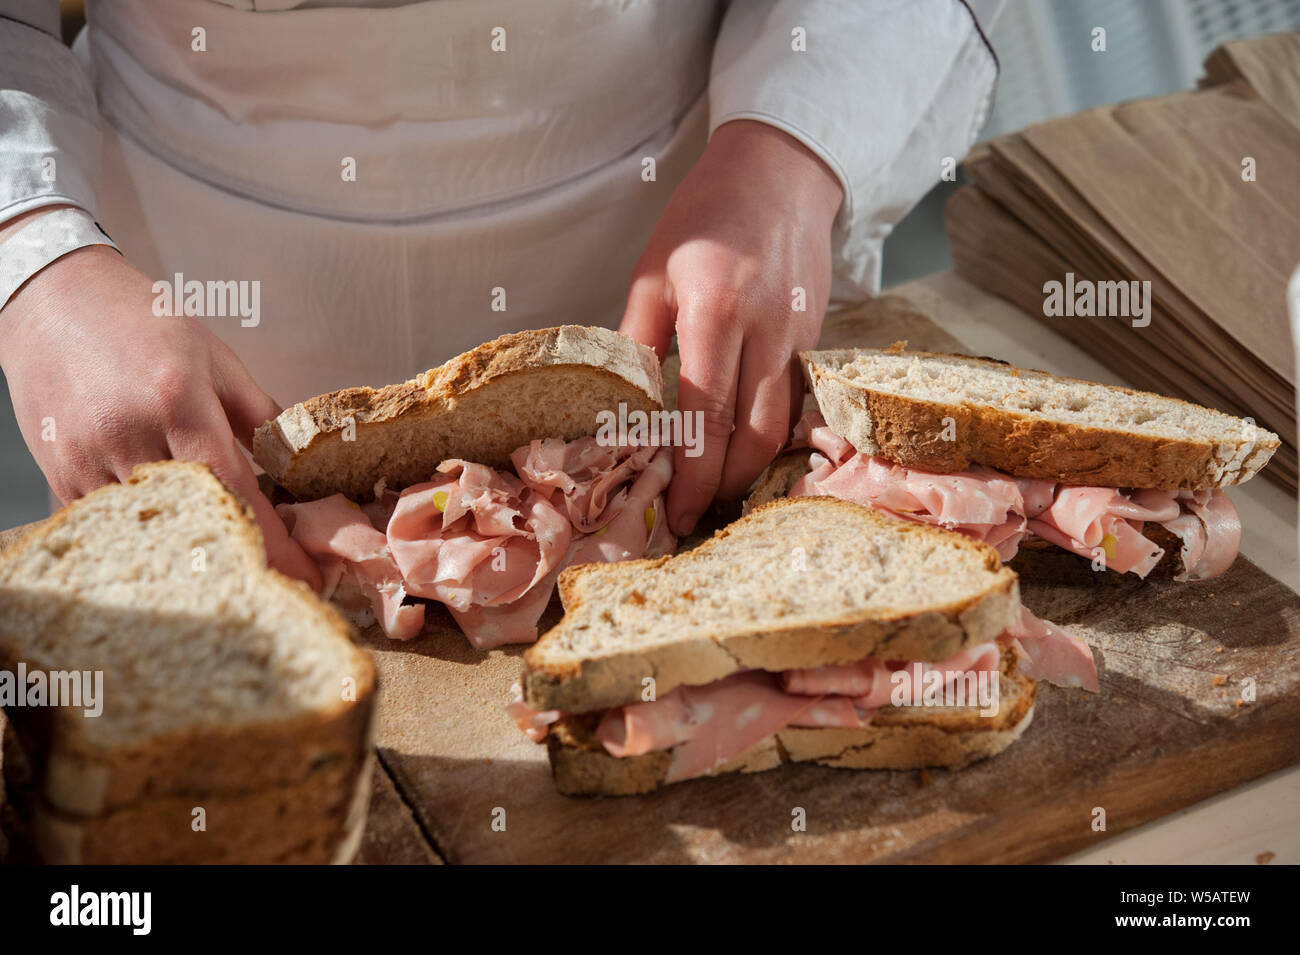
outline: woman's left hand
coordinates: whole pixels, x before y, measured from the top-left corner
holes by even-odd
[[[669,524],[678,535],[688,534],[714,497],[739,498],[784,444],[802,405],[802,381],[796,352],[815,346],[830,290],[831,227],[843,197],[840,181],[818,157],[783,131],[763,123],[738,119],[717,128],[699,161],[675,191],[635,269],[620,331],[650,346],[663,358],[675,330],[682,363],[677,404],[683,412],[703,412],[702,445],[698,456],[690,457],[682,446],[675,449],[675,472],[668,500]]]

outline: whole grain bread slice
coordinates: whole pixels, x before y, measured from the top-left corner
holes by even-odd
[[[663,385],[658,360],[651,349],[613,331],[599,327],[563,326],[506,335],[484,344],[406,382],[378,388],[349,388],[297,403],[255,431],[254,458],[276,482],[302,501],[341,493],[354,500],[369,500],[378,481],[395,490],[429,479],[443,459],[460,458],[495,467],[508,466],[510,452],[536,438],[559,437],[570,440],[597,432],[599,412],[647,412],[662,409]]]
[[[885,517],[859,505],[827,497],[779,499],[758,508],[693,549],[673,557],[569,568],[558,582],[566,616],[525,653],[524,692],[529,707],[576,713],[605,709],[640,699],[645,678],[653,678],[659,696],[680,685],[703,685],[744,669],[780,670],[852,662],[871,656],[928,661],[944,660],[965,647],[993,640],[1007,625],[1020,604],[1017,580],[991,547],[956,534]]]
[[[979,463],[1023,478],[1038,478],[1067,484],[1141,488],[1198,489],[1234,485],[1249,479],[1265,465],[1280,443],[1277,436],[1249,421],[1173,398],[1021,369],[992,359],[908,351],[899,343],[887,349],[848,349],[801,352],[803,371],[829,427],[859,450],[906,466],[937,472],[957,472]]]
[[[915,769],[933,767],[957,768],[1000,753],[1017,740],[1031,722],[1037,689],[1035,681],[1020,672],[1013,654],[1004,651],[999,679],[999,712],[984,717],[976,707],[904,707],[879,709],[865,728],[785,728],[709,774],[713,776],[766,771],[791,762],[808,762],[831,767],[853,769]],[[616,758],[607,753],[594,734],[602,713],[567,716],[554,724],[548,737],[548,753],[557,790],[566,795],[631,795],[649,792],[664,786],[672,757],[671,751],[658,751],[637,756]]]
[[[13,706],[6,710],[26,759],[31,790],[54,810],[84,818],[103,818],[122,810],[148,815],[150,802],[165,798],[193,801],[259,793],[318,780],[336,805],[354,791],[367,749],[375,692],[375,667],[340,616],[306,587],[267,568],[260,532],[251,514],[204,466],[185,461],[140,465],[125,485],[108,485],[65,508],[0,556],[0,669],[102,673],[102,712],[95,717],[74,706]],[[282,824],[320,828],[309,812]]]

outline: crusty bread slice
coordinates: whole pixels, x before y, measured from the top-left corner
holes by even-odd
[[[1265,465],[1280,443],[1277,436],[1249,421],[1169,397],[1024,370],[991,359],[905,351],[902,343],[888,349],[848,349],[800,353],[805,377],[830,428],[862,452],[911,467],[940,472],[959,472],[979,463],[1019,477],[1047,479],[1067,484],[1144,488],[1195,489],[1228,486],[1246,481]]]
[[[255,431],[254,457],[272,478],[301,501],[341,493],[354,500],[369,499],[378,480],[395,490],[429,479],[441,461],[457,457],[500,468],[508,465],[510,452],[536,438],[559,437],[570,440],[597,432],[599,411],[617,412],[621,402],[629,412],[662,409],[663,387],[659,364],[653,350],[606,328],[562,326],[506,335],[463,354],[404,383],[378,388],[351,388],[312,398],[291,407]]]
[[[899,521],[827,496],[774,500],[723,529],[698,547],[673,557],[569,568],[558,582],[566,616],[525,653],[524,697],[530,707],[575,713],[608,708],[639,700],[645,678],[653,678],[659,696],[680,685],[702,685],[743,669],[779,670],[851,662],[870,656],[939,662],[965,647],[993,640],[1007,625],[1020,604],[1017,580],[992,547],[949,532]]]
[[[810,468],[809,464],[810,452],[807,448],[784,451],[771,462],[757,480],[742,505],[742,513],[747,514],[756,508],[771,501],[784,498],[799,479],[809,472]]]
[[[346,622],[306,586],[267,569],[261,535],[251,515],[204,466],[182,461],[139,466],[125,485],[107,485],[61,511],[0,556],[0,668],[102,672],[102,715],[90,717],[73,707],[12,707],[7,711],[29,764],[33,791],[56,811],[95,818],[169,796],[199,807],[204,800],[320,781],[336,804],[354,791],[365,760],[375,687],[374,663],[354,642]],[[307,812],[289,825],[318,825]]]
[[[976,707],[916,707],[879,709],[868,727],[858,729],[789,727],[762,741],[709,775],[761,772],[792,762],[810,762],[832,767],[854,769],[913,769],[931,767],[957,768],[1000,753],[1017,740],[1031,722],[1037,689],[1035,681],[1020,673],[1013,654],[1004,651],[999,682],[999,711],[985,718]],[[567,716],[552,726],[547,743],[556,789],[567,795],[635,795],[663,787],[671,760],[671,750],[618,758],[607,753],[594,735],[601,713]]]

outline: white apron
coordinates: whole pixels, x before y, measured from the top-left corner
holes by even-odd
[[[516,0],[434,0],[378,9],[340,8],[244,13],[204,0],[117,0],[88,4],[90,21],[75,47],[93,80],[106,127],[99,218],[130,260],[155,280],[260,282],[259,323],[250,327],[237,316],[200,318],[236,351],[261,386],[283,405],[344,386],[398,382],[505,331],[567,323],[618,325],[631,271],[672,191],[702,150],[707,136],[707,83],[720,6],[694,0],[520,3]],[[195,27],[202,27],[206,51],[193,50]],[[643,177],[647,157],[655,159],[654,182]]]

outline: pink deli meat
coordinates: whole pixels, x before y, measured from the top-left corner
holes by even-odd
[[[385,535],[374,527],[364,512],[340,493],[320,500],[292,505],[280,505],[277,510],[293,537],[320,566],[324,583],[323,596],[354,610],[369,607],[387,634],[394,639],[407,640],[417,635],[423,626],[425,610],[421,605],[402,603],[407,591],[401,574],[391,555]]]
[[[549,726],[564,716],[560,710],[534,710],[525,703],[522,682],[516,682],[512,687],[512,698],[505,710],[519,729],[535,742],[543,742],[549,731]]]
[[[868,726],[876,709],[892,705],[897,671],[907,671],[902,683],[903,699],[911,699],[911,683],[937,670],[949,688],[966,674],[1000,670],[1003,643],[1012,647],[1027,675],[1066,685],[1098,690],[1097,676],[1088,644],[1021,608],[1019,615],[997,641],[970,647],[939,663],[908,663],[871,658],[846,665],[833,665],[774,673],[756,670],[744,671],[703,686],[681,686],[654,701],[631,704],[605,712],[595,736],[609,754],[619,758],[672,749],[668,783],[708,774],[741,755],[752,746],[787,727],[856,728]],[[521,687],[516,686],[507,713],[521,730],[539,743],[563,714],[558,710],[534,711],[523,702]]]
[[[857,708],[868,712],[890,704],[894,686],[891,680],[893,673],[911,665],[901,662],[870,658],[856,663],[786,671],[780,675],[786,692],[805,695],[833,695],[851,698]],[[934,669],[949,674],[999,670],[1002,650],[994,641],[968,648],[940,663],[919,663],[921,675]]]
[[[631,756],[671,748],[673,752],[666,779],[667,783],[701,776],[719,767],[786,726],[814,707],[819,698],[797,696],[783,692],[775,675],[761,671],[743,671],[702,687],[679,687],[656,701],[629,705],[606,713],[597,730],[597,738],[611,755],[618,757]]]
[[[462,460],[444,460],[431,480],[396,493],[382,489],[375,500],[361,508],[341,496],[277,507],[294,537],[321,566],[328,593],[367,604],[390,638],[411,639],[423,626],[424,606],[401,602],[406,595],[444,603],[476,649],[536,640],[538,621],[549,602],[560,571],[574,563],[618,560],[671,553],[677,543],[667,528],[663,495],[672,475],[671,448],[607,447],[587,436],[574,441],[536,440],[512,453],[517,475]]]
[[[891,674],[908,665],[869,658],[856,664],[772,673],[758,670],[743,671],[704,686],[680,686],[656,701],[633,704],[607,711],[597,728],[596,737],[612,756],[625,757],[672,749],[667,783],[711,773],[785,727],[825,727],[858,728],[867,726],[875,709],[891,705]],[[926,670],[941,670],[953,683],[965,672],[999,669],[1002,649],[994,642],[966,649],[942,663],[920,665]],[[537,721],[553,714],[537,714],[521,704],[510,711],[519,726],[536,739],[545,734],[536,732]]]
[[[1017,617],[999,639],[1014,647],[1020,662],[1020,669],[1032,678],[1044,680],[1058,686],[1079,687],[1095,692],[1099,691],[1099,681],[1091,648],[1083,639],[1075,637],[1051,622],[1038,618],[1022,606]]]
[[[903,467],[859,452],[826,425],[819,412],[808,412],[796,428],[792,444],[811,446],[810,471],[791,488],[790,496],[829,495],[863,504],[903,519],[937,525],[982,540],[995,547],[1004,561],[1012,559],[1026,536],[1035,535],[1117,572],[1147,576],[1166,553],[1142,533],[1145,522],[1160,524],[1180,539],[1184,568],[1176,580],[1204,580],[1224,572],[1234,560],[1240,543],[1240,520],[1223,490],[1177,491],[1066,486],[1038,480],[1012,478],[996,470],[980,467],[954,474],[936,474]]]

